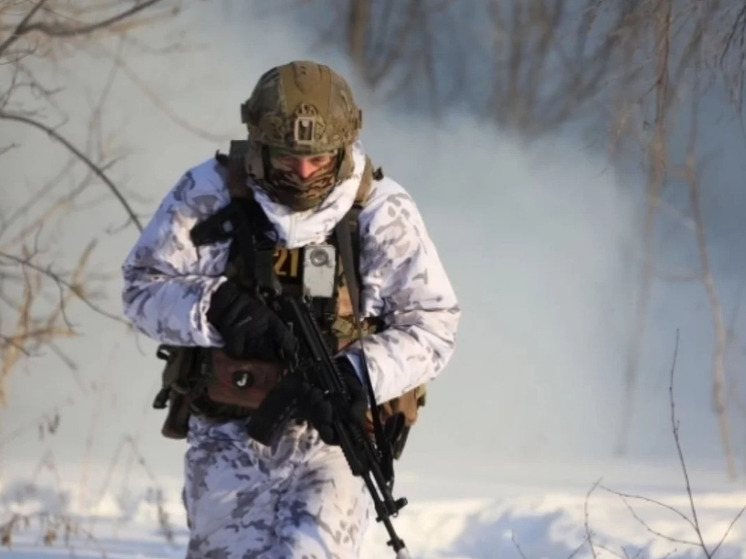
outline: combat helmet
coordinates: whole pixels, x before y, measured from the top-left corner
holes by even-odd
[[[362,113],[355,103],[350,87],[342,77],[327,66],[310,61],[295,61],[269,69],[258,81],[250,97],[241,107],[242,122],[248,126],[249,144],[245,163],[248,174],[274,200],[295,210],[306,210],[317,206],[327,193],[353,172],[352,145],[357,139],[362,123]],[[321,187],[312,192],[285,184],[274,176],[269,157],[276,154],[310,155],[330,152],[337,154],[334,163]]]

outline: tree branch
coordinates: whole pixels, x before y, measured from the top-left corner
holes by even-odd
[[[119,316],[110,313],[102,309],[93,303],[81,293],[80,288],[68,282],[63,278],[49,269],[34,264],[28,260],[20,257],[3,252],[0,252],[0,257],[5,258],[23,266],[31,269],[48,277],[58,284],[66,288],[94,311],[106,317],[126,325],[130,324]]]
[[[34,6],[29,11],[20,23],[16,27],[9,37],[0,45],[0,57],[6,49],[26,32],[28,28],[27,24],[30,20],[43,5],[48,0],[39,0],[39,2]]]
[[[41,22],[25,26],[22,32],[39,31],[49,36],[58,37],[68,37],[90,33],[100,29],[105,28],[125,19],[161,1],[162,0],[148,0],[114,16],[94,23],[77,27],[71,27],[55,22],[49,24]]]
[[[73,144],[50,127],[39,122],[29,117],[2,112],[0,112],[0,119],[15,121],[27,124],[45,132],[50,136],[62,144],[79,159],[84,163],[107,185],[114,195],[124,208],[130,219],[135,225],[140,232],[143,228],[134,211],[116,186],[106,175],[99,166],[73,145]]]

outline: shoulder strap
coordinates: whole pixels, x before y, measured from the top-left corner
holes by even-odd
[[[371,410],[376,410],[378,406],[376,400],[365,357],[364,340],[362,329],[360,299],[360,288],[355,258],[353,254],[352,237],[348,215],[335,226],[335,235],[340,252],[345,280],[347,284],[353,311],[354,322],[361,345],[361,355],[362,381],[367,395]],[[372,413],[373,424],[376,443],[383,456],[385,464],[392,464],[393,456],[391,447],[386,441],[381,420],[378,413]]]
[[[248,217],[251,221],[253,230],[264,231],[271,231],[271,226],[266,216],[254,199],[252,190],[246,184],[247,175],[244,164],[245,153],[248,148],[248,140],[232,140],[230,146],[230,150],[228,155],[218,152],[215,157],[217,163],[226,168],[227,173],[226,184],[232,202],[206,219],[196,224],[190,232],[191,239],[196,246],[207,244],[232,238],[234,234],[232,223],[244,217]]]
[[[246,185],[247,173],[245,165],[245,157],[248,150],[248,140],[232,140],[227,158],[227,169],[228,173],[227,186],[232,199],[249,199],[253,198],[251,189]]]
[[[371,409],[377,409],[377,404],[365,357],[364,338],[362,328],[360,293],[361,278],[359,268],[359,231],[358,217],[369,197],[373,179],[379,180],[383,176],[380,168],[374,172],[370,158],[366,157],[366,161],[357,195],[354,204],[345,217],[338,222],[334,231],[342,262],[343,271],[347,285],[352,305],[354,322],[361,345],[362,380],[366,390]],[[382,423],[378,413],[372,413],[374,431],[377,445],[384,457],[384,462],[390,464],[393,459],[392,449],[384,435]]]
[[[360,259],[360,239],[358,222],[360,213],[365,206],[369,199],[372,188],[373,180],[380,180],[384,177],[381,168],[374,170],[371,159],[366,155],[365,164],[360,183],[355,199],[352,206],[346,215],[342,220],[347,222],[347,228],[348,232],[345,236],[351,239],[352,247],[352,269],[354,273],[356,282],[353,284],[347,281],[349,289],[355,294],[351,294],[351,301],[356,308],[361,308],[355,303],[356,297],[359,301],[358,287],[361,282],[361,278],[359,269]],[[348,264],[342,262],[345,269],[349,268]],[[342,251],[340,244],[340,252]]]

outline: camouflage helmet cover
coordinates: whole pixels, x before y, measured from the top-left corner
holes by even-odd
[[[241,107],[242,121],[247,125],[250,142],[299,154],[308,154],[334,151],[350,145],[357,139],[362,123],[362,112],[355,104],[351,90],[344,78],[326,66],[310,61],[295,61],[270,69],[259,79],[250,97]]]

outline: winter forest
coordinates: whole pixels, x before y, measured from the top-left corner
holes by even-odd
[[[463,312],[454,358],[428,388],[428,401],[396,467],[396,491],[411,502],[394,521],[414,557],[421,559],[746,558],[746,252],[746,126],[745,121],[746,1],[740,0],[0,0],[0,556],[15,559],[49,557],[184,558],[187,531],[181,497],[185,443],[160,436],[164,413],[150,406],[161,382],[155,342],[134,330],[122,313],[122,262],[163,197],[184,172],[246,135],[238,110],[265,69],[293,60],[308,59],[327,64],[347,78],[363,111],[362,142],[376,165],[404,186],[416,201],[456,291]],[[379,525],[366,536],[363,558],[394,557]]]

